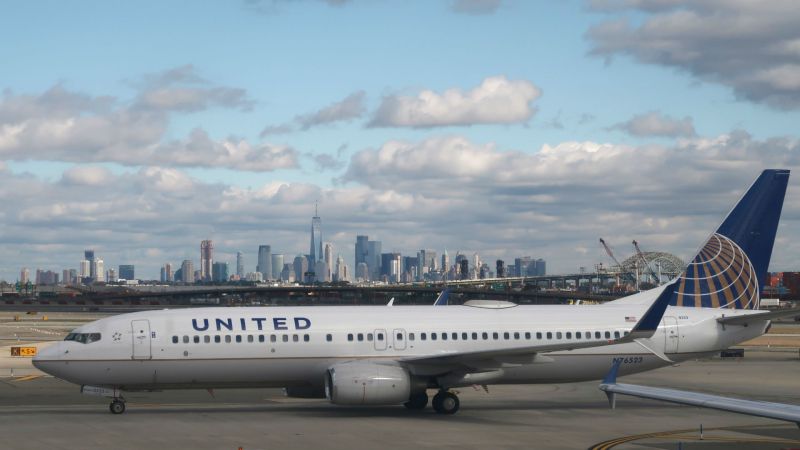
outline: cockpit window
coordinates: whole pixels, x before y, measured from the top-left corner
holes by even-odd
[[[84,344],[89,344],[101,340],[101,333],[69,333],[64,340],[67,341],[75,341]]]

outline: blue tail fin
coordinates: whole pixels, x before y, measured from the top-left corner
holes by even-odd
[[[767,273],[789,176],[789,170],[765,170],[757,179],[698,253],[681,276],[670,305],[742,309],[758,309],[760,292],[766,281]]]

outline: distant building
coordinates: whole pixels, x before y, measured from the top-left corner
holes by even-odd
[[[305,273],[308,272],[308,258],[302,255],[298,255],[294,258],[293,265],[295,280],[301,282],[305,280]]]
[[[355,252],[355,257],[354,262],[357,268],[359,263],[367,263],[368,245],[368,236],[364,235],[359,235],[356,237]]]
[[[370,280],[369,269],[367,263],[363,262],[357,263],[355,275],[356,281],[365,282]]]
[[[215,262],[212,267],[212,281],[219,283],[223,282],[227,282],[229,278],[228,269],[228,263],[224,262]]]
[[[318,214],[318,209],[316,204],[315,207],[315,214],[312,218],[310,240],[309,263],[313,268],[316,263],[316,261],[321,260],[323,256],[321,229],[321,219]]]
[[[115,269],[111,268],[109,268],[107,272],[106,277],[107,282],[115,282],[119,280],[119,278]]]
[[[505,264],[503,260],[498,259],[496,262],[496,274],[497,278],[502,278],[506,277]]]
[[[118,265],[119,273],[119,278],[126,280],[132,280],[136,279],[135,276],[135,265]]]
[[[180,281],[184,283],[194,283],[194,272],[195,272],[192,260],[185,260],[182,262],[181,269],[182,277]]]
[[[173,275],[172,265],[169,263],[167,263],[162,266],[161,271],[161,282],[171,282],[174,280]]]
[[[20,283],[27,284],[30,280],[30,270],[25,267],[21,269],[20,274]]]
[[[85,259],[80,262],[79,269],[79,275],[82,280],[91,278],[91,262]]]
[[[442,253],[441,262],[441,268],[443,272],[447,272],[450,268],[450,262],[447,250],[445,249],[443,255]]]
[[[333,276],[333,281],[340,282],[347,281],[346,266],[343,257],[339,253],[336,260],[335,272]]]
[[[370,275],[370,279],[376,280],[380,278],[381,270],[381,259],[382,241],[367,241],[367,248],[366,263],[367,263]]]
[[[212,277],[213,253],[214,246],[212,240],[202,240],[200,248],[200,279],[203,281],[210,281]]]
[[[468,259],[465,257],[460,260],[459,265],[459,279],[463,280],[468,279],[469,279],[469,263]]]
[[[100,258],[96,258],[92,261],[91,265],[92,279],[96,282],[105,282],[105,276],[104,261]]]
[[[322,281],[328,282],[332,281],[333,267],[333,247],[330,242],[326,242],[323,247],[324,249],[323,253],[324,267],[324,272]],[[319,273],[317,276],[319,277]]]
[[[245,277],[245,270],[244,265],[243,256],[242,252],[237,252],[236,259],[236,275],[241,279]]]
[[[292,265],[288,264],[284,264],[280,274],[280,280],[283,282],[291,282],[295,281],[294,273]]]
[[[272,270],[271,249],[271,245],[260,245],[258,249],[258,263],[255,271],[262,273],[262,280],[268,280],[272,278]]]
[[[93,249],[88,249],[84,251],[84,260],[87,260],[89,263],[89,271],[87,277],[91,278],[92,282],[97,280],[96,265],[94,264],[95,258],[95,253]]]
[[[282,272],[285,263],[283,254],[273,253],[271,256],[271,268],[272,272],[271,279],[276,280],[282,280]]]

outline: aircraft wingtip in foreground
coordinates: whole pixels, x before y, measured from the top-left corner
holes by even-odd
[[[766,170],[761,174],[698,253],[681,276],[664,286],[603,305],[564,306],[560,305],[523,306],[510,304],[499,307],[480,302],[438,308],[415,306],[305,307],[202,308],[132,313],[102,319],[75,329],[65,340],[40,352],[33,362],[40,370],[82,386],[82,392],[111,397],[110,411],[120,413],[126,409],[121,391],[237,387],[284,387],[288,396],[327,398],[334,404],[353,405],[403,404],[412,410],[427,407],[429,389],[438,390],[431,403],[435,411],[449,415],[459,410],[459,399],[450,389],[469,385],[559,383],[602,379],[614,363],[615,376],[636,373],[709,354],[763,334],[776,313],[758,311],[760,288],[764,283],[788,180],[789,170]],[[434,305],[446,304],[446,292]]]

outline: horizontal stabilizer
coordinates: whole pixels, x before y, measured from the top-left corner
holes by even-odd
[[[718,323],[729,325],[741,325],[754,322],[774,319],[784,317],[800,316],[800,308],[792,308],[794,309],[789,309],[770,311],[764,311],[753,314],[749,314],[730,316],[724,316],[717,319]]]

